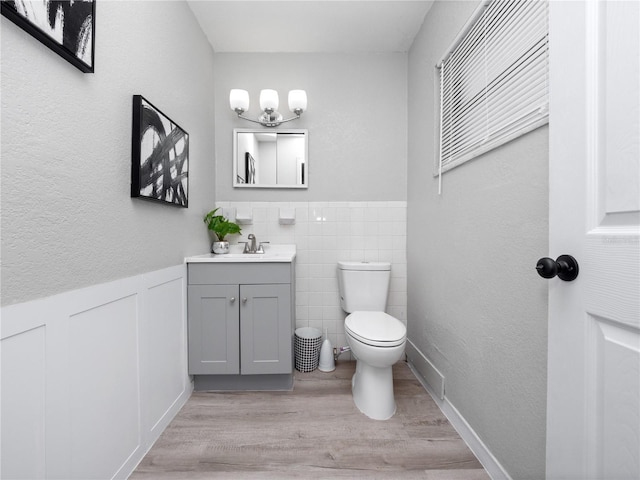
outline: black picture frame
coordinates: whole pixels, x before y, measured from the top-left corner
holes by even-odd
[[[189,134],[179,126],[141,95],[133,95],[132,162],[131,197],[137,197],[160,202],[180,207],[188,208],[189,172]]]
[[[68,0],[41,0],[37,1],[23,0],[19,1],[7,0],[1,0],[1,14],[83,72],[88,73],[94,73],[95,45],[95,0],[76,0],[72,2]]]

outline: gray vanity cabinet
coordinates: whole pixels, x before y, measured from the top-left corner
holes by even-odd
[[[241,343],[240,354],[241,374],[245,375],[256,374],[279,374],[292,372],[292,331],[290,286],[283,284],[274,284],[270,285],[240,285],[240,333]]]
[[[240,344],[238,296],[238,285],[188,285],[188,338],[189,374],[240,374]]]
[[[196,263],[188,265],[188,317],[189,373],[196,375],[242,375],[291,374],[293,370],[292,343],[293,331],[293,263]]]

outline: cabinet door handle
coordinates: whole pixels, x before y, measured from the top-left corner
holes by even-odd
[[[242,302],[245,303],[247,302],[247,298],[246,297],[242,299]]]
[[[230,300],[231,303],[234,303],[236,299],[235,297],[231,297]]]

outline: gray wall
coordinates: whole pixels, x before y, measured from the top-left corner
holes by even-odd
[[[185,2],[120,2],[98,2],[96,16],[95,74],[84,74],[2,16],[2,133],[1,212],[2,305],[16,303],[179,264],[185,255],[206,251],[209,240],[201,218],[214,204],[215,192],[213,153],[214,94],[213,51]],[[183,209],[130,198],[132,94],[142,94],[190,134],[189,209]]]
[[[514,478],[543,478],[546,387],[546,283],[537,278],[531,267],[547,250],[547,128],[541,129],[444,175],[444,196],[438,197],[433,172],[435,145],[433,66],[476,6],[474,2],[439,2],[434,5],[410,54],[341,55],[319,54],[213,54],[184,2],[99,2],[97,13],[96,74],[83,74],[2,17],[2,214],[2,305],[20,302],[179,264],[185,255],[207,251],[209,239],[200,219],[217,201],[329,201],[408,200],[408,316],[409,338],[446,375],[446,395]],[[310,129],[309,190],[234,190],[231,186],[232,128],[252,126],[236,117],[227,107],[230,88],[249,89],[255,116],[260,88],[275,88],[281,93],[281,111],[286,111],[286,91],[295,88],[307,89],[310,110],[290,127]],[[131,95],[140,93],[190,133],[190,209],[179,209],[129,198],[131,123]]]
[[[220,201],[363,201],[371,200],[390,201],[406,200],[407,55],[402,53],[381,54],[247,54],[216,53],[215,90],[216,108],[216,199]],[[280,112],[288,118],[287,94],[290,89],[305,89],[308,97],[308,111],[298,120],[285,124],[289,128],[304,128],[309,130],[309,188],[305,190],[232,189],[232,129],[262,127],[240,119],[229,107],[228,96],[231,88],[241,88],[249,91],[251,104],[249,114],[253,119],[259,115],[259,93],[262,88],[278,89],[280,100]]]
[[[536,275],[534,268],[537,258],[547,255],[548,246],[548,130],[546,126],[444,174],[442,196],[438,196],[437,181],[433,176],[437,148],[437,97],[435,65],[477,6],[476,2],[435,2],[409,54],[408,224],[408,337],[445,377],[445,395],[514,479],[541,479],[545,473],[546,365],[547,349],[547,283]]]

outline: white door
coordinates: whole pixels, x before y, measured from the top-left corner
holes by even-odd
[[[571,2],[551,0],[550,9],[550,234],[549,257],[570,254],[579,261],[580,274],[574,282],[549,279],[547,480],[576,479],[640,480],[640,83],[640,1],[589,1]]]

